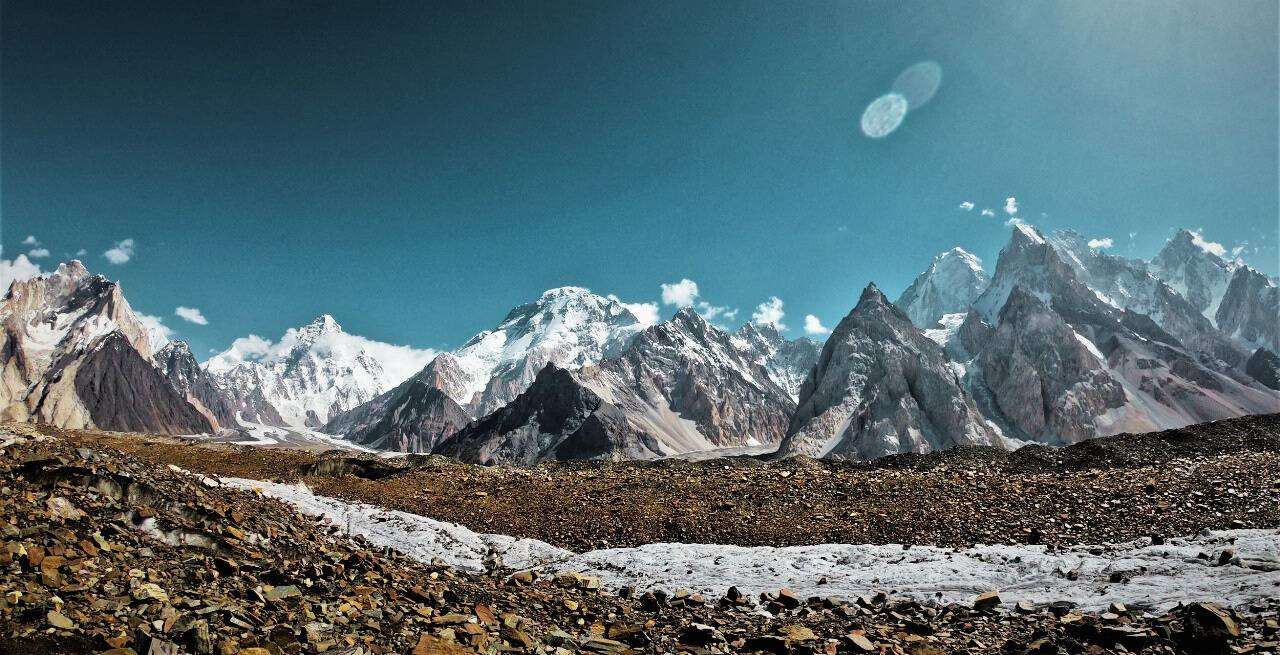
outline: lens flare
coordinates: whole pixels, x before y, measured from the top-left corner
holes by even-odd
[[[894,82],[891,91],[900,95],[906,99],[910,110],[919,109],[933,98],[940,86],[942,79],[942,67],[934,61],[922,61],[911,66],[902,72]]]
[[[899,127],[906,115],[908,108],[908,100],[898,93],[888,93],[871,102],[866,109],[861,119],[861,128],[865,135],[872,138],[882,138],[889,135]]]

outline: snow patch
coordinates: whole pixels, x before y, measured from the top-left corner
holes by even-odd
[[[606,588],[689,589],[717,598],[734,585],[748,595],[788,587],[802,597],[813,595],[849,600],[882,591],[893,597],[929,602],[970,602],[980,593],[996,589],[1006,604],[1024,600],[1036,603],[1067,600],[1086,610],[1102,610],[1115,601],[1137,609],[1165,610],[1181,602],[1212,601],[1239,608],[1273,597],[1280,582],[1280,530],[1239,530],[1207,532],[1195,537],[1170,539],[1165,545],[1153,546],[1148,538],[1114,545],[1064,547],[1051,552],[1044,546],[980,545],[959,550],[924,546],[828,544],[779,548],[667,543],[575,553],[536,540],[477,533],[461,526],[408,513],[318,496],[303,487],[224,477],[222,483],[280,499],[309,514],[327,517],[350,533],[363,535],[374,545],[392,547],[425,563],[437,558],[462,569],[484,570],[486,558],[497,553],[507,567],[579,572],[599,576]],[[1240,564],[1216,565],[1218,552],[1233,547]],[[1110,582],[1116,573],[1126,582]]]

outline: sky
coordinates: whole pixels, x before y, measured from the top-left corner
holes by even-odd
[[[5,266],[34,265],[46,271],[72,256],[121,283],[134,309],[157,317],[204,355],[250,333],[272,339],[327,312],[352,333],[417,348],[452,349],[548,288],[575,284],[634,303],[654,303],[663,318],[690,301],[731,327],[753,317],[781,323],[792,337],[837,324],[871,280],[895,298],[937,253],[959,245],[993,266],[1013,214],[1044,229],[1072,228],[1126,256],[1151,257],[1178,226],[1192,228],[1270,275],[1278,274],[1278,4],[1272,0],[1229,2],[701,2],[267,3],[75,2],[6,0],[0,4],[0,236]],[[904,89],[897,76],[922,61],[942,75],[935,94],[927,76]],[[894,89],[907,92],[877,102],[868,137],[865,109]]]

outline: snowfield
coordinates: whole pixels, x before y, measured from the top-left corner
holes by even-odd
[[[323,516],[380,546],[393,547],[423,562],[439,559],[460,569],[483,570],[487,559],[497,554],[504,566],[516,569],[538,568],[548,572],[570,571],[599,576],[608,590],[630,585],[639,589],[690,590],[718,598],[732,585],[751,595],[786,587],[800,595],[851,599],[880,592],[924,602],[969,602],[980,593],[997,589],[1005,603],[1071,601],[1086,610],[1104,610],[1111,602],[1124,603],[1133,609],[1164,610],[1186,601],[1213,601],[1239,608],[1280,594],[1280,530],[1238,530],[1209,532],[1157,546],[1144,539],[1129,543],[1076,547],[1051,551],[1046,547],[996,545],[954,549],[919,546],[829,544],[781,548],[667,543],[575,553],[536,540],[476,533],[462,526],[407,513],[315,495],[302,485],[286,485],[223,477],[223,484],[255,490],[289,503],[306,513]],[[1219,566],[1219,555],[1231,548],[1236,559]]]

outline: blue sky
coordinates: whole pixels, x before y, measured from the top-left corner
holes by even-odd
[[[936,253],[959,244],[993,265],[1006,236],[1004,198],[1016,196],[1021,217],[1046,229],[1068,227],[1114,241],[1117,254],[1150,257],[1178,225],[1196,228],[1274,276],[1277,266],[1277,2],[1138,2],[856,2],[255,3],[3,3],[0,13],[0,233],[6,258],[31,250],[30,234],[49,252],[44,269],[84,248],[86,265],[121,281],[135,308],[162,317],[201,354],[250,332],[271,338],[326,311],[358,335],[421,347],[452,348],[546,288],[573,283],[634,302],[661,302],[660,284],[694,279],[706,303],[738,309],[738,323],[771,295],[783,300],[790,335],[801,335],[806,313],[831,326],[848,312],[869,280],[896,296]],[[944,74],[938,93],[885,138],[870,139],[858,127],[865,106],[890,89],[899,72],[920,61],[937,61]],[[113,265],[102,253],[132,238],[129,261]],[[199,309],[208,325],[189,323],[173,314],[179,306]]]

